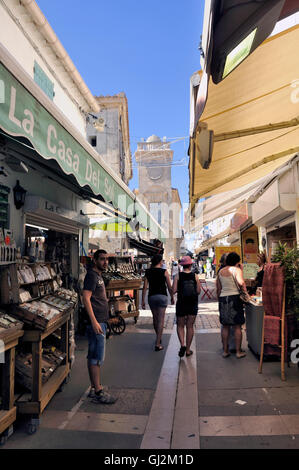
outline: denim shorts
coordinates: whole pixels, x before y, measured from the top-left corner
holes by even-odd
[[[88,339],[89,344],[88,345],[88,356],[87,354],[88,363],[92,365],[102,365],[104,361],[105,355],[106,333],[106,329],[107,327],[106,323],[100,323],[100,325],[104,334],[95,334],[95,333],[91,325],[87,325],[86,331]]]
[[[150,308],[166,308],[168,304],[168,297],[165,295],[158,294],[156,295],[152,295],[148,297],[148,301]]]

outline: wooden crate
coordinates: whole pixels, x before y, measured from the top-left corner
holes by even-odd
[[[23,330],[24,324],[16,319],[10,315],[4,313],[0,313],[0,340],[4,341],[4,343],[6,343],[10,342],[11,338],[15,338],[16,332]],[[5,327],[1,327],[1,319],[3,319],[9,322],[9,326]]]
[[[64,312],[61,311],[56,315],[50,319],[48,319],[30,311],[25,309],[20,305],[16,305],[12,310],[13,315],[16,316],[25,323],[33,328],[36,328],[42,331],[54,324],[59,320]]]
[[[16,383],[20,384],[30,391],[32,391],[33,387],[32,353],[18,353],[16,356]],[[45,384],[57,368],[62,362],[65,358],[65,353],[56,350],[56,354],[52,353],[42,354],[41,360],[41,364],[42,384]]]

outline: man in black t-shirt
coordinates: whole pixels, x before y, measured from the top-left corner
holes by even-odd
[[[100,366],[103,364],[105,356],[106,330],[107,322],[109,318],[109,308],[104,281],[101,272],[106,271],[108,264],[108,259],[106,251],[102,250],[97,250],[94,254],[93,258],[94,262],[94,266],[88,270],[84,281],[83,294],[83,303],[90,320],[90,325],[87,326],[87,334],[89,343],[88,352],[88,367],[91,384],[91,389],[88,396],[93,398],[93,402],[107,404],[113,404],[117,400],[108,393],[104,391],[100,381]]]

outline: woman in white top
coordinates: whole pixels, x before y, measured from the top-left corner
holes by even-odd
[[[230,331],[230,327],[234,326],[235,333],[236,353],[236,358],[242,358],[247,355],[241,350],[242,338],[242,331],[241,327],[245,322],[243,301],[242,303],[237,285],[239,285],[246,293],[246,286],[244,280],[242,271],[238,265],[240,266],[240,258],[238,254],[234,252],[227,254],[226,262],[226,266],[219,271],[216,282],[217,292],[219,303],[220,322],[222,325],[222,329],[223,357],[226,358],[230,356],[228,342]]]

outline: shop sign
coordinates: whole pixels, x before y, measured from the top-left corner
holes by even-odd
[[[81,187],[88,185],[95,195],[101,195],[107,202],[111,202],[117,208],[119,196],[125,197],[127,206],[133,203],[133,199],[125,193],[123,189],[106,171],[66,130],[10,73],[4,66],[0,63],[0,127],[9,134],[15,136],[22,136],[28,138],[38,153],[45,159],[54,159],[59,165],[65,174],[74,176]]]
[[[257,264],[253,263],[243,264],[243,275],[244,279],[255,279],[259,268]]]
[[[220,266],[220,259],[223,254],[227,254],[233,252],[237,253],[240,257],[241,259],[241,247],[236,245],[237,246],[217,246],[215,247],[216,267],[217,271]]]
[[[243,262],[246,263],[257,263],[257,257],[259,250],[258,232],[257,228],[253,229],[249,229],[242,233],[242,237],[243,257]]]

